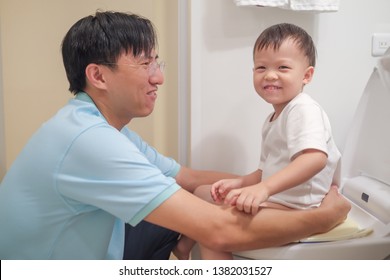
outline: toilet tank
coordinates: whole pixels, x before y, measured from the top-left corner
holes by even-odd
[[[381,57],[368,82],[357,109],[347,140],[343,154],[341,171],[342,175],[342,193],[352,201],[386,225],[390,225],[390,109],[390,49],[385,56]]]

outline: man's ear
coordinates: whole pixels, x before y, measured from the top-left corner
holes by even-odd
[[[313,66],[309,66],[306,70],[303,81],[304,86],[305,85],[311,82],[312,79],[314,74],[314,68]]]
[[[100,65],[92,63],[86,66],[85,72],[87,81],[87,83],[90,84],[90,85],[99,89],[105,89],[106,87],[106,85],[104,77],[104,72],[101,65]]]

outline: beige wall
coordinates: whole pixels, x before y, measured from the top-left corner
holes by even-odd
[[[159,55],[167,64],[165,84],[160,87],[158,101],[153,114],[148,118],[133,120],[130,126],[140,134],[151,144],[166,155],[177,158],[177,45],[177,0],[82,0],[36,0],[32,1],[24,0],[0,0],[0,60],[1,64],[0,73],[0,99],[2,92],[3,97],[4,117],[4,144],[6,166],[9,167],[15,158],[32,134],[43,122],[49,118],[73,96],[67,91],[68,85],[62,63],[60,52],[60,45],[63,37],[72,24],[82,17],[93,13],[98,9],[138,13],[151,19],[157,28],[159,36]],[[2,117],[0,105],[0,117]]]

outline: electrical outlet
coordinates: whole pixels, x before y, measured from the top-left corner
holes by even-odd
[[[372,36],[372,56],[379,56],[383,55],[390,46],[390,33],[374,33]]]

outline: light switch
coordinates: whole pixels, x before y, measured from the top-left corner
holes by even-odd
[[[372,56],[379,56],[383,55],[390,46],[390,33],[374,33],[372,37]]]

